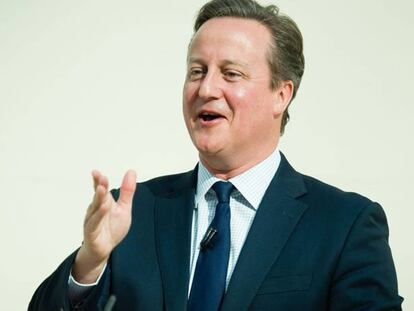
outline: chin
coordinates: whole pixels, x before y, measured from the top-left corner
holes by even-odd
[[[210,138],[210,140],[204,141],[194,141],[194,144],[200,154],[207,156],[211,156],[218,155],[224,148],[225,144],[216,141],[212,141]]]
[[[202,145],[204,146],[196,146],[196,147],[200,154],[202,154],[208,156],[212,156],[218,154],[221,150],[222,149],[215,146],[206,146]]]

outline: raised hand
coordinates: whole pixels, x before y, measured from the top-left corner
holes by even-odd
[[[89,206],[85,217],[84,226],[84,241],[76,257],[75,262],[72,268],[72,275],[79,283],[91,283],[95,282],[106,263],[112,251],[122,240],[128,232],[131,224],[131,213],[132,201],[136,186],[136,173],[132,170],[127,171],[123,179],[118,200],[114,200],[111,194],[108,190],[108,179],[95,169],[92,174],[94,185],[95,194],[92,202]]]

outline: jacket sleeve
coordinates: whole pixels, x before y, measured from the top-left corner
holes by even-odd
[[[109,297],[110,277],[109,278],[110,272],[109,263],[98,284],[94,287],[88,296],[77,304],[73,306],[71,304],[68,297],[68,282],[71,268],[76,256],[77,252],[76,251],[68,257],[36,290],[29,304],[28,311],[47,310],[89,310],[103,310],[106,303]]]
[[[346,242],[342,250],[333,279],[330,298],[330,310],[338,311],[343,310],[401,310],[401,306],[403,298],[398,295],[398,291],[396,273],[388,241],[388,227],[386,218],[383,210],[379,204],[371,202],[363,209],[355,220],[349,231]]]

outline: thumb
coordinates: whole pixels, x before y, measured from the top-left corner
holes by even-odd
[[[129,205],[132,203],[132,199],[136,188],[136,172],[133,170],[128,170],[123,179],[120,191],[120,195],[118,201],[119,204],[124,205]]]

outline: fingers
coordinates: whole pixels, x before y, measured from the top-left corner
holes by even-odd
[[[91,174],[92,174],[94,186],[95,194],[91,203],[88,208],[85,220],[86,223],[89,219],[103,203],[105,199],[109,199],[110,198],[105,198],[109,195],[112,200],[112,196],[108,194],[108,187],[109,185],[108,178],[100,173],[98,170],[93,170]]]
[[[96,188],[94,197],[93,198],[92,202],[89,206],[86,215],[85,219],[85,223],[87,223],[92,216],[97,213],[97,212],[100,208],[103,212],[106,209],[102,209],[102,205],[106,203],[112,197],[108,192],[102,185],[98,185]],[[110,198],[107,197],[110,196]],[[100,213],[103,214],[105,213]]]
[[[108,178],[100,173],[101,172],[97,170],[93,170],[91,173],[93,178],[93,184],[95,192],[97,187],[99,186],[97,185],[101,185],[105,188],[108,189],[109,183]]]
[[[99,230],[99,227],[102,221],[111,209],[113,204],[112,197],[102,186],[98,186],[96,194],[97,194],[97,200],[92,203],[94,205],[85,221],[89,229],[93,231]]]
[[[103,175],[97,170],[93,170],[92,175],[94,183],[95,193],[92,203],[88,206],[87,214],[84,222],[88,222],[91,217],[98,212],[103,215],[109,210],[114,202],[112,195],[108,191],[109,182],[107,177]],[[120,191],[120,195],[117,203],[121,206],[131,207],[132,201],[133,196],[136,188],[136,172],[132,170],[128,170],[123,179]],[[106,205],[103,208],[102,205]]]
[[[94,191],[96,191],[96,189],[99,183],[99,181],[101,174],[98,170],[94,170],[91,172],[93,179],[93,183]]]
[[[120,191],[120,195],[118,201],[119,205],[126,205],[130,206],[132,203],[133,196],[136,188],[136,172],[133,170],[128,170],[123,179]]]
[[[104,186],[100,185],[98,185],[96,189],[95,196],[94,195],[93,205],[99,206],[98,207],[104,203],[106,196],[108,192],[108,191]]]

